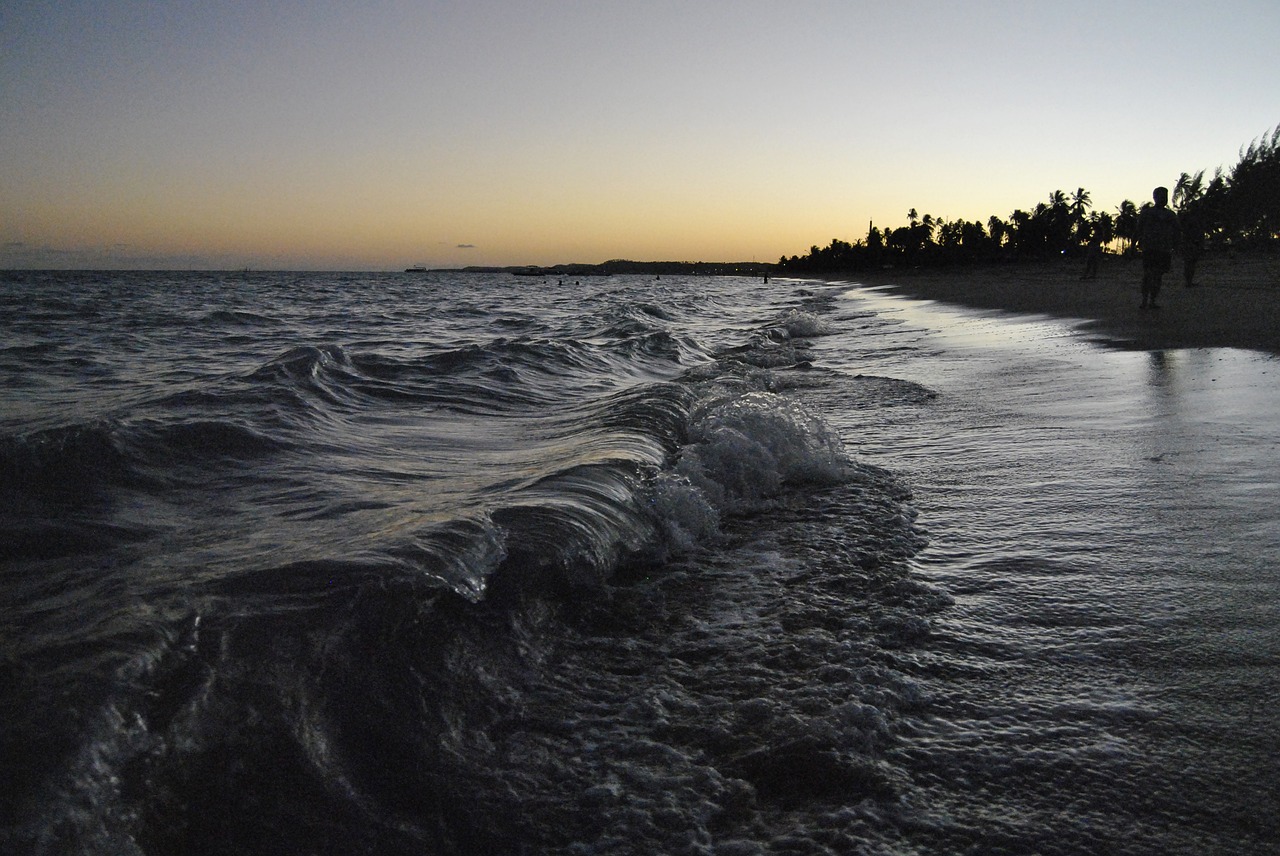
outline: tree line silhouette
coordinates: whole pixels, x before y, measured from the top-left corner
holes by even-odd
[[[1030,210],[1015,209],[1005,220],[994,214],[986,222],[942,219],[910,209],[907,225],[883,230],[870,224],[866,237],[852,242],[834,238],[827,247],[812,246],[805,256],[781,257],[777,267],[784,272],[826,272],[860,270],[897,266],[937,266],[1021,260],[1040,260],[1083,253],[1092,242],[1112,252],[1129,253],[1134,250],[1140,207],[1126,199],[1113,212],[1094,209],[1090,193],[1082,187],[1071,193],[1056,190]],[[1280,245],[1280,129],[1280,125],[1241,149],[1239,161],[1227,172],[1219,167],[1207,181],[1205,171],[1182,173],[1172,191],[1172,204],[1182,226],[1184,251],[1196,254],[1206,251],[1272,249]]]

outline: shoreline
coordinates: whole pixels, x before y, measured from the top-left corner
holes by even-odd
[[[1234,257],[1211,255],[1201,259],[1192,289],[1183,284],[1181,259],[1175,256],[1173,269],[1165,276],[1158,310],[1140,310],[1141,259],[1104,256],[1096,279],[1082,280],[1082,260],[979,267],[876,271],[823,278],[846,280],[909,297],[984,308],[1078,320],[1078,330],[1095,340],[1117,348],[1141,350],[1224,347],[1258,350],[1280,356],[1280,258],[1264,256]]]

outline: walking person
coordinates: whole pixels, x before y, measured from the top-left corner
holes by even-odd
[[[1173,250],[1177,247],[1180,235],[1177,216],[1168,206],[1169,190],[1162,186],[1153,190],[1153,204],[1144,205],[1139,214],[1137,234],[1143,265],[1142,296],[1141,308],[1159,309],[1156,302],[1162,283],[1162,278],[1171,268]]]

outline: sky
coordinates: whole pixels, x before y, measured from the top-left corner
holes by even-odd
[[[869,226],[905,226],[908,212],[985,221],[1083,186],[1101,211],[1148,198],[1154,185],[1174,185],[1180,173],[1233,166],[1242,147],[1280,123],[1280,2],[886,0],[644,0],[361,0],[169,0],[0,0],[0,268],[242,268],[395,270],[416,264],[442,267],[640,260],[773,261],[837,239],[858,240]]]

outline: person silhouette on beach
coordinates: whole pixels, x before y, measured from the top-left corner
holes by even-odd
[[[1082,279],[1089,280],[1097,278],[1099,264],[1102,252],[1101,247],[1101,239],[1095,235],[1089,242],[1086,249],[1085,260],[1085,267]]]
[[[1153,190],[1153,204],[1144,205],[1139,215],[1137,233],[1143,264],[1142,297],[1141,308],[1160,308],[1156,302],[1162,283],[1162,278],[1171,268],[1173,250],[1178,244],[1180,235],[1177,216],[1168,206],[1169,190],[1162,186]]]

